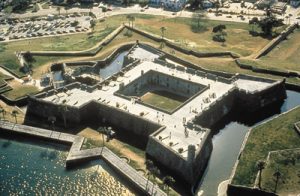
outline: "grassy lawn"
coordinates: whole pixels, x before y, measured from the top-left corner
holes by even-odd
[[[269,158],[268,163],[262,173],[262,188],[268,191],[274,191],[276,183],[276,179],[273,175],[277,170],[281,172],[281,176],[278,181],[277,188],[277,193],[281,195],[287,195],[291,194],[296,195],[299,193],[300,179],[300,149],[294,150],[278,151],[270,153],[270,157]]]
[[[39,66],[47,63],[48,64],[51,62],[69,61],[84,60],[99,60],[104,58],[110,54],[116,49],[122,45],[129,43],[134,43],[138,40],[144,43],[146,43],[158,49],[161,44],[150,39],[140,35],[136,33],[132,33],[131,37],[124,35],[127,30],[126,29],[118,35],[111,43],[103,48],[98,54],[93,57],[35,57],[37,61],[35,62],[40,65],[34,66],[36,67],[34,75],[36,78],[40,76],[40,73],[46,72],[45,68]],[[239,68],[232,58],[219,57],[207,58],[198,58],[191,55],[187,55],[176,50],[174,55],[180,58],[182,58],[195,64],[207,69],[232,73],[240,73],[253,75],[263,77],[267,77],[275,79],[282,79],[282,77],[269,75],[265,74],[255,73],[249,70],[241,69]],[[296,84],[300,84],[300,79],[296,78],[287,78],[287,81]],[[165,46],[162,50],[169,53],[175,52],[172,48]]]
[[[157,107],[170,112],[182,104],[186,99],[187,98],[176,95],[175,94],[163,91],[154,91],[152,92],[148,92],[141,97],[141,100],[146,103],[153,106]]]
[[[32,39],[28,40],[16,41],[5,43],[0,44],[0,64],[10,69],[22,77],[23,73],[19,71],[20,65],[19,67],[19,62],[15,54],[16,51],[76,51],[87,50],[95,45],[117,28],[119,24],[114,23],[102,22],[97,24],[93,33],[82,33],[70,35],[50,37]],[[40,66],[45,62],[37,62],[33,66]]]
[[[272,120],[258,126],[252,129],[244,149],[241,155],[240,160],[235,173],[232,183],[238,185],[250,186],[250,187],[254,186],[254,183],[257,172],[256,164],[258,160],[266,159],[269,151],[281,150],[295,148],[300,148],[300,139],[294,128],[294,123],[300,120],[300,107],[295,109]]]
[[[234,52],[247,55],[255,52],[267,44],[269,40],[258,37],[253,37],[248,34],[249,25],[241,23],[226,23],[228,34],[228,42],[225,47],[211,41],[211,28],[220,23],[216,21],[206,21],[206,25],[208,30],[200,33],[193,33],[190,27],[189,23],[192,19],[184,18],[166,19],[161,16],[155,16],[136,14],[135,26],[144,30],[160,35],[160,26],[164,26],[167,28],[166,37],[186,46],[186,43],[191,43],[186,47],[191,47],[195,49],[210,51],[227,50],[232,50],[229,48],[238,48]],[[108,17],[104,22],[97,22],[94,33],[85,33],[70,35],[26,40],[0,44],[0,64],[4,65],[19,75],[24,75],[19,70],[19,64],[14,51],[38,50],[42,51],[45,50],[70,51],[68,50],[76,51],[92,49],[96,44],[109,34],[121,24],[127,22],[126,15]],[[138,40],[158,48],[160,44],[159,43],[135,33],[130,37],[124,35],[125,29],[121,34],[114,39],[111,43],[103,48],[98,54],[93,57],[49,57],[35,56],[36,63],[33,63],[34,73],[33,78],[39,78],[41,74],[47,72],[47,66],[54,62],[85,60],[97,60],[102,59],[108,55],[114,50],[120,46],[127,43],[134,43]],[[255,73],[248,70],[240,69],[231,58],[198,58],[175,51],[175,55],[208,69],[233,73],[242,73],[279,79],[282,77],[279,77]],[[300,83],[300,80],[296,78],[289,78],[288,81],[294,83]],[[171,53],[173,49],[164,46],[163,51]],[[244,38],[240,39],[241,35]],[[242,50],[247,52],[241,52]]]
[[[243,56],[247,56],[253,53],[258,51],[266,45],[270,40],[259,37],[254,37],[249,34],[250,25],[244,23],[222,22],[210,20],[202,19],[201,24],[206,27],[202,32],[194,33],[191,29],[191,24],[194,20],[190,18],[167,18],[160,16],[156,16],[146,17],[142,15],[135,15],[136,18],[134,23],[135,27],[146,31],[154,34],[161,35],[160,27],[166,27],[165,37],[174,41],[179,45],[186,48],[207,52],[227,51],[231,51],[239,54]],[[212,28],[220,24],[226,24],[226,31],[228,35],[226,38],[227,40],[225,46],[220,43],[216,42],[212,40]]]
[[[299,66],[300,58],[300,29],[296,29],[288,38],[288,39],[283,41],[267,55],[262,57],[258,60],[258,63],[263,67],[279,69],[284,70],[300,71],[300,64]]]
[[[0,73],[0,86],[1,86],[5,84],[5,80],[10,79],[12,79],[12,77],[6,75],[1,72]]]
[[[38,88],[34,86],[28,85],[14,85],[12,86],[13,90],[5,92],[6,93],[2,94],[9,98],[13,100],[29,94],[33,94],[39,92]]]

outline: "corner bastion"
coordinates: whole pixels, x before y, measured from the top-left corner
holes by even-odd
[[[147,142],[146,153],[151,157],[172,171],[174,175],[179,177],[191,184],[195,183],[202,175],[210,156],[212,149],[212,134],[209,128],[223,118],[235,107],[247,112],[256,111],[269,104],[285,99],[286,95],[284,81],[276,81],[239,74],[226,78],[221,74],[211,73],[191,68],[182,61],[178,62],[169,59],[170,55],[144,44],[136,44],[130,50],[126,57],[126,62],[121,71],[93,86],[84,85],[78,82],[66,85],[65,87],[54,90],[50,90],[29,98],[26,116],[33,115],[45,119],[52,115],[62,120],[66,119],[68,123],[95,122],[100,122],[104,120],[113,126],[128,130],[143,138]],[[175,97],[180,96],[186,98],[176,102],[176,106],[170,111],[161,108],[160,104],[168,104],[168,102],[154,105],[146,101],[143,96],[147,92],[158,97],[155,93],[157,89]],[[168,96],[167,101],[172,99]]]

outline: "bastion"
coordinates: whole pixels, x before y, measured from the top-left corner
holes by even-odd
[[[195,69],[190,66],[191,63],[183,64],[184,60],[176,61],[177,58],[144,44],[138,43],[129,50],[125,58],[123,68],[118,72],[93,86],[89,86],[78,82],[68,84],[62,88],[50,90],[29,98],[29,102],[26,115],[29,116],[33,115],[45,119],[52,115],[59,119],[66,119],[68,123],[77,124],[84,122],[100,122],[105,121],[113,126],[128,130],[147,142],[146,147],[146,153],[151,157],[170,170],[174,175],[179,177],[191,184],[195,183],[202,175],[210,156],[212,149],[212,134],[210,128],[235,108],[247,112],[257,111],[268,105],[286,98],[285,81],[276,81],[239,74],[223,77],[224,73],[211,72],[201,69]]]

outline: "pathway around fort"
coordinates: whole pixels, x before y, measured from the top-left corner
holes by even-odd
[[[0,120],[0,129],[5,130],[14,134],[24,134],[29,136],[38,137],[59,142],[67,143],[72,145],[67,158],[67,163],[76,161],[89,160],[93,158],[101,157],[111,166],[125,177],[132,183],[140,190],[149,195],[155,195],[157,196],[166,195],[161,189],[150,181],[149,181],[142,175],[121,159],[106,147],[102,147],[84,150],[80,150],[85,138],[80,136],[64,133],[34,127],[12,123],[7,121]]]

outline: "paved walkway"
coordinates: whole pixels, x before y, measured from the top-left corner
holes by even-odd
[[[7,121],[0,121],[0,129],[3,129],[7,131],[11,131],[12,133],[23,134],[36,137],[41,137],[43,138],[72,144],[72,145],[67,158],[67,163],[71,161],[85,160],[89,160],[93,158],[101,157],[111,166],[126,178],[132,183],[140,190],[149,195],[154,195],[161,196],[166,195],[162,190],[151,182],[147,182],[146,178],[121,159],[115,154],[106,147],[102,147],[84,150],[80,150],[85,138],[80,136],[64,133],[34,127],[12,123]],[[153,186],[153,191],[151,190]]]

